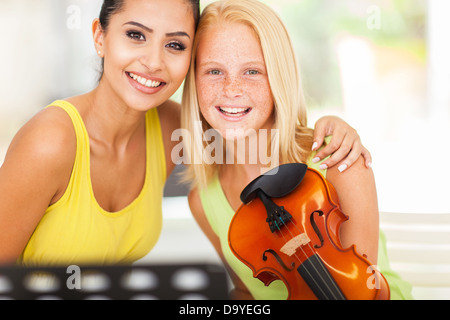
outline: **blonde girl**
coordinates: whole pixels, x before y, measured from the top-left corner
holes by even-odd
[[[384,251],[384,245],[378,246],[380,235],[378,224],[378,207],[374,176],[372,170],[366,167],[361,155],[351,167],[343,165],[327,168],[323,162],[317,162],[317,154],[311,151],[313,144],[313,131],[307,127],[306,108],[302,93],[298,66],[289,36],[281,20],[267,5],[255,0],[222,0],[212,4],[205,9],[202,15],[193,49],[193,58],[187,78],[183,101],[182,124],[187,130],[204,139],[186,139],[188,158],[203,159],[203,163],[193,162],[188,168],[187,177],[194,180],[192,189],[189,195],[189,203],[194,216],[229,270],[235,286],[234,295],[238,298],[273,299],[286,299],[287,290],[279,280],[266,287],[257,279],[253,278],[252,271],[235,258],[228,247],[227,236],[228,227],[234,213],[241,204],[239,196],[244,187],[260,174],[275,164],[301,162],[317,169],[332,183],[337,191],[342,209],[351,219],[341,226],[341,237],[344,247],[353,244],[375,264],[379,264],[390,282],[392,298],[409,298],[409,287],[397,277],[391,275]],[[255,152],[278,158],[270,163],[263,161],[256,162],[239,161],[238,154],[244,154],[243,159],[248,159]],[[211,128],[219,133],[222,144],[205,136]],[[266,144],[259,142],[267,140],[267,131],[274,129],[278,134],[277,138]],[[234,162],[225,161],[229,153],[234,155]],[[257,141],[258,143],[242,143],[242,140]],[[221,150],[224,158],[217,157]]]

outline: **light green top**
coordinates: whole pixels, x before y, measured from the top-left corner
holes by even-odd
[[[221,248],[226,261],[243,282],[256,300],[275,300],[286,299],[288,295],[287,289],[282,281],[277,280],[266,286],[258,279],[253,277],[252,270],[235,257],[228,244],[228,228],[235,213],[230,205],[224,193],[217,175],[206,188],[200,192],[200,196],[203,208],[211,227],[220,240]],[[385,236],[380,229],[378,266],[390,285],[391,300],[408,299],[413,299],[411,292],[412,287],[390,268],[387,252]],[[308,166],[317,170],[326,176],[326,170],[319,170],[320,163],[315,164],[308,160]],[[310,159],[314,158],[313,154]]]

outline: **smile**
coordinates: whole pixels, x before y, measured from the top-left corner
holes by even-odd
[[[218,106],[217,108],[220,112],[226,116],[231,117],[241,117],[247,114],[251,111],[251,108],[239,107],[228,107]]]
[[[163,83],[164,82],[154,81],[151,80],[134,74],[130,72],[126,72],[127,75],[132,79],[138,83],[146,87],[151,88],[156,88],[160,87]]]

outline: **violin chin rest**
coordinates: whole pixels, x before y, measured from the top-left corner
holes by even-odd
[[[272,169],[266,173],[258,177],[248,184],[240,194],[240,198],[243,203],[246,204],[253,200],[257,195],[260,190],[267,196],[271,198],[278,198],[286,196],[294,190],[300,183],[303,179],[307,171],[308,166],[301,163],[290,163],[281,165]]]

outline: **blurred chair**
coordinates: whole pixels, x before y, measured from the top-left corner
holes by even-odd
[[[401,275],[403,279],[410,282],[413,287],[413,294],[415,299],[424,300],[446,300],[450,299],[450,214],[426,213],[419,214],[413,213],[404,213],[380,212],[380,226],[386,236],[388,253],[392,268]]]

